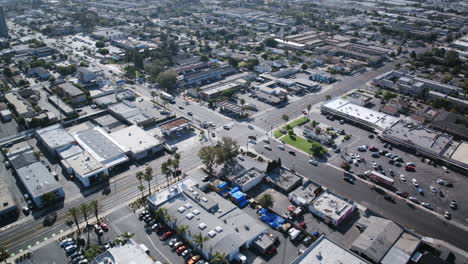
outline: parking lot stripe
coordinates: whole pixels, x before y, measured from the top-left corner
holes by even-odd
[[[166,263],[173,264],[160,250],[159,250],[153,242],[148,234],[145,234],[152,245],[160,255],[164,257],[164,259],[168,262]]]

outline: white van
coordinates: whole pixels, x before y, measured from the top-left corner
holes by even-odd
[[[447,173],[450,171],[446,168],[448,167],[442,166],[442,169]]]
[[[140,244],[140,247],[145,253],[149,254],[150,251],[149,250],[146,246],[145,244]]]

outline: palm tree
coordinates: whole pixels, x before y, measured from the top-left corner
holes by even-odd
[[[312,107],[313,106],[309,104],[308,106],[307,104],[307,112],[308,110],[307,115],[308,117],[310,112],[310,111]]]
[[[142,193],[142,199],[144,196],[144,192],[143,194],[144,187],[142,183],[142,181],[144,177],[144,173],[141,171],[139,171],[138,173],[137,171],[136,178],[139,180],[140,184],[138,187],[139,189]]]
[[[121,234],[120,237],[122,237],[122,244],[126,244],[127,241],[135,235],[133,233],[125,232]]]
[[[10,255],[7,248],[3,246],[0,246],[0,261],[4,260],[6,264],[8,264],[7,259]]]
[[[153,172],[152,168],[148,166],[147,168],[146,166],[145,172],[143,178],[144,176],[144,181],[145,179],[148,183],[149,195],[151,195],[151,181],[153,178]]]
[[[173,169],[173,176],[178,177],[176,178],[178,182],[178,179],[180,174],[179,172],[180,160],[181,156],[180,153],[175,153],[174,155],[174,159],[171,164]]]
[[[67,212],[67,216],[73,219],[74,222],[77,227],[78,231],[78,233],[81,233],[80,226],[79,228],[78,218],[80,211],[79,209],[75,207],[70,207]]]
[[[172,173],[171,167],[170,169],[172,163],[172,159],[168,159],[167,161],[162,163],[161,166],[161,171],[166,177],[166,181],[168,186],[170,183],[170,177]]]
[[[89,204],[85,203],[83,203],[79,206],[79,210],[83,215],[87,226],[89,225],[88,222],[88,214],[90,210],[90,208]]]
[[[92,200],[89,204],[90,208],[94,211],[95,218],[96,216],[96,221],[99,222],[99,218],[98,214],[99,214],[100,205],[98,201],[99,200]]]
[[[161,220],[163,220],[164,217],[167,213],[167,209],[163,207],[159,207],[156,211],[156,213],[157,217]]]
[[[264,194],[260,197],[259,202],[260,205],[265,208],[269,208],[273,207],[274,201],[274,199],[271,194],[265,193],[267,194]]]
[[[240,101],[242,114],[243,114],[245,107],[246,106],[244,106],[246,102],[244,98],[243,97]]]
[[[216,252],[215,252],[211,261],[210,261],[211,263],[222,264],[229,264],[228,260],[226,259],[227,255],[226,253]]]
[[[193,241],[196,245],[200,247],[202,253],[203,251],[203,243],[211,238],[208,238],[210,237],[204,236],[201,232],[198,234],[194,235],[193,240]]]
[[[183,237],[185,237],[185,235],[186,233],[189,228],[187,225],[182,225],[178,227],[177,230],[177,234]]]

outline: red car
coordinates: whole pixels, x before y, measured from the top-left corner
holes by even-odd
[[[159,238],[161,239],[159,240],[165,240],[172,236],[172,232],[170,231],[167,232]]]
[[[404,168],[408,171],[415,171],[415,166],[409,165],[408,165]]]
[[[369,151],[374,151],[372,152],[378,151],[378,148],[374,147],[376,146],[371,146],[369,149]]]
[[[268,255],[272,255],[277,253],[277,248],[276,247],[272,247],[265,253]]]
[[[100,226],[103,230],[107,232],[109,229],[108,225],[104,223],[101,223]]]
[[[180,247],[176,249],[176,253],[179,254],[180,254],[188,248],[184,245],[180,246]]]
[[[299,224],[302,229],[305,229],[306,227],[306,223],[304,222],[302,222]]]

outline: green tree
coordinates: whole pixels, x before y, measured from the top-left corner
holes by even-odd
[[[99,204],[98,200],[92,200],[89,204],[92,211],[93,211],[96,218],[96,221],[99,222],[99,218],[100,202]]]
[[[306,64],[302,64],[301,67],[302,70],[307,70],[308,69],[308,65]]]
[[[249,70],[253,70],[255,66],[257,66],[259,63],[258,59],[254,58],[255,59],[248,59],[244,64],[245,67]]]
[[[223,162],[229,162],[236,157],[239,153],[239,146],[238,142],[234,139],[230,137],[222,137],[219,147],[220,151],[217,152],[219,159],[220,157]]]
[[[73,220],[78,230],[78,233],[82,233],[81,232],[79,225],[78,219],[80,212],[80,210],[79,209],[75,207],[70,207],[72,208],[69,208],[66,215]]]
[[[198,157],[200,158],[202,162],[205,166],[208,171],[208,175],[213,176],[213,170],[217,160],[217,154],[218,150],[215,147],[211,146],[205,146],[200,149],[198,153]]]
[[[96,51],[102,55],[104,55],[104,56],[109,54],[109,50],[105,48],[101,48],[103,49],[98,49],[100,50]]]
[[[193,236],[193,241],[201,250],[201,251],[203,250],[203,246],[204,242],[208,241],[210,238],[206,236],[204,236],[200,231],[200,233]]]
[[[7,260],[10,256],[10,255],[7,248],[3,246],[0,246],[0,261],[4,261],[7,264],[8,264]]]
[[[312,142],[314,143],[311,143],[311,147],[310,149],[313,156],[318,157],[323,155],[327,153],[327,149],[323,147],[320,143],[316,142]]]
[[[172,168],[171,170],[172,159],[169,158],[169,159],[161,164],[161,172],[164,176],[165,174],[167,185],[171,184],[170,183],[170,179],[172,175]]]
[[[90,207],[89,204],[85,203],[83,203],[79,206],[79,210],[83,216],[85,220],[87,226],[89,225],[88,220],[88,215],[90,211]]]
[[[229,264],[228,260],[227,259],[227,254],[225,253],[220,252],[216,252],[211,256],[213,256],[212,260],[210,262],[214,264]]]
[[[96,47],[99,48],[104,48],[105,47],[105,43],[102,41],[97,41],[95,44]]]
[[[151,167],[149,166],[148,165],[145,169],[144,177],[143,175],[145,181],[147,181],[148,185],[149,192],[148,195],[151,195],[151,181],[153,178],[153,171]]]
[[[176,177],[177,181],[178,181],[181,174],[180,165],[180,161],[181,157],[180,153],[175,153],[174,156],[173,163],[172,161],[173,174],[174,172],[173,176]]]
[[[177,79],[177,72],[174,70],[167,70],[169,71],[162,72],[158,74],[157,81],[161,87],[167,90],[173,89],[175,87]]]
[[[273,207],[274,203],[274,199],[272,195],[267,193],[261,196],[259,200],[259,204],[264,208],[269,208]]]
[[[397,97],[398,96],[394,93],[386,91],[387,92],[384,92],[383,96],[386,101],[387,99],[387,101],[393,98]]]
[[[145,175],[144,175],[143,171],[139,171],[138,173],[137,171],[136,177],[139,181],[139,183],[140,183],[138,187],[141,192],[142,196],[143,199],[144,197],[144,187],[142,182],[144,178]]]
[[[263,44],[268,47],[277,47],[278,43],[278,41],[277,41],[273,38],[268,38],[264,40]]]
[[[134,236],[134,233],[125,232],[120,235],[120,236],[122,239],[123,244],[127,244],[125,243]]]
[[[229,65],[230,65],[236,68],[239,66],[239,62],[241,62],[237,59],[232,57],[229,57],[228,60]]]
[[[326,95],[325,98],[327,101],[331,99],[331,96],[330,95]]]
[[[185,235],[187,231],[189,228],[189,226],[185,225],[181,225],[177,227],[177,234],[183,237],[185,237]]]
[[[56,202],[58,198],[56,193],[54,192],[46,192],[48,193],[44,193],[41,197],[41,200],[44,206],[46,207],[51,205]]]
[[[307,115],[309,116],[310,111],[312,107],[311,103],[310,105],[309,103],[307,106]]]

